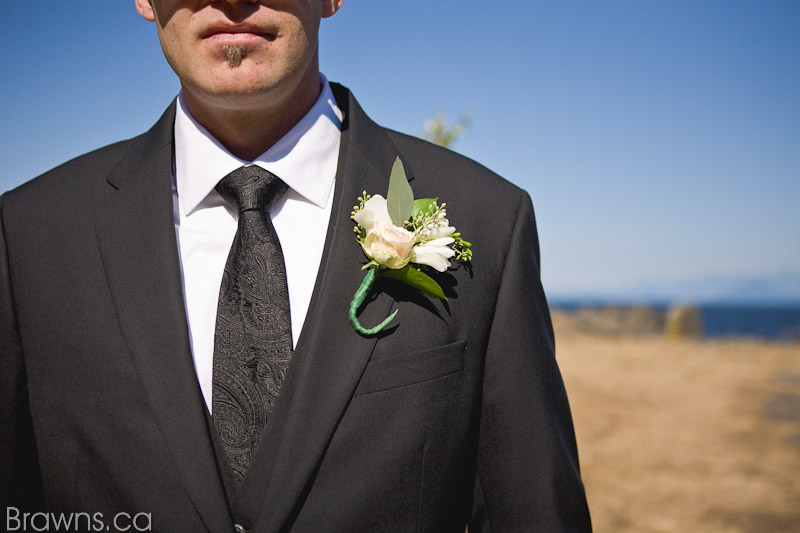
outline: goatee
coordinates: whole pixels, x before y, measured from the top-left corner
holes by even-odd
[[[225,44],[222,48],[226,55],[228,62],[229,66],[232,68],[238,67],[241,63],[244,56],[245,50],[245,45],[241,44]]]

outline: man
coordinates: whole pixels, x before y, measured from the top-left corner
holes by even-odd
[[[551,323],[539,279],[538,244],[530,199],[525,193],[472,161],[416,139],[384,129],[371,122],[345,87],[328,84],[318,71],[317,38],[319,21],[336,13],[343,0],[135,0],[140,15],[155,23],[165,56],[181,81],[182,93],[149,132],[71,161],[3,196],[0,264],[0,334],[2,365],[2,495],[9,530],[57,516],[94,520],[80,527],[150,527],[155,531],[464,531],[580,531],[590,529],[567,400],[555,361]],[[449,221],[474,244],[472,265],[435,275],[450,299],[434,303],[406,285],[381,279],[358,317],[364,325],[375,325],[393,309],[400,311],[392,326],[375,336],[357,334],[347,318],[349,303],[362,278],[363,254],[354,237],[350,212],[362,191],[384,194],[393,162],[400,156],[416,196],[446,200]],[[257,383],[224,381],[242,351],[260,351],[264,342],[278,359],[247,359]],[[249,312],[268,330],[255,340],[241,340]],[[265,180],[279,188],[249,196],[242,188]],[[272,203],[244,206],[267,195]],[[246,272],[267,265],[262,276]],[[251,249],[252,234],[263,240]]]

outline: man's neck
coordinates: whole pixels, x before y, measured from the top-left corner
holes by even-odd
[[[183,94],[186,105],[193,118],[204,127],[229,151],[237,157],[246,161],[253,161],[276,143],[298,123],[313,106],[319,96],[320,88],[317,74],[317,83],[307,83],[301,91],[296,91],[287,98],[272,98],[263,95],[243,96],[234,101],[228,98],[224,99],[200,97],[184,86]]]

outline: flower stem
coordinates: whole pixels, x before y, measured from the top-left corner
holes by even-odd
[[[377,326],[369,329],[364,328],[359,322],[356,314],[372,287],[377,276],[375,268],[369,268],[360,286],[354,295],[350,305],[349,314],[350,321],[356,331],[360,334],[366,336],[375,335],[387,326],[397,314],[398,310],[396,310]]]

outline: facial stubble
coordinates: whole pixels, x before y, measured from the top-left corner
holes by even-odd
[[[222,48],[226,56],[229,66],[232,68],[238,67],[242,62],[242,60],[245,54],[245,45],[241,44],[225,44]]]

